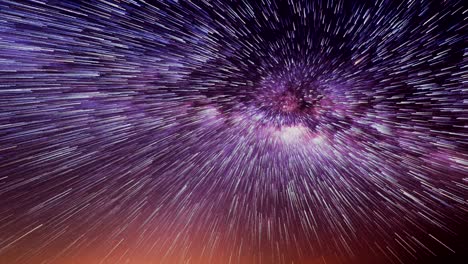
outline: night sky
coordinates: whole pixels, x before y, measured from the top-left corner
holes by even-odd
[[[459,263],[468,250],[468,6],[461,0],[362,1],[318,0],[185,0],[174,1],[112,0],[102,1],[0,0],[0,264],[302,264]]]

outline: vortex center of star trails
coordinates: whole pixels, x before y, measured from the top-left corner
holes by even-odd
[[[261,112],[262,119],[272,125],[276,126],[280,129],[283,126],[294,128],[300,125],[313,129],[317,124],[319,115],[325,112],[324,104],[325,100],[323,100],[325,91],[324,87],[311,77],[301,72],[295,71],[290,71],[279,74],[275,74],[261,82],[253,103],[256,109],[257,115]]]

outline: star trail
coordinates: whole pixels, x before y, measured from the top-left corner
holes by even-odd
[[[468,7],[460,0],[357,1],[322,0],[161,0],[157,1],[127,0],[60,1],[48,0],[0,1],[0,264],[325,264],[390,263],[456,263],[468,250],[468,22]]]

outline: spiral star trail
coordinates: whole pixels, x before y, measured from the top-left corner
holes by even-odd
[[[238,0],[146,1],[135,0],[56,1],[50,0],[0,1],[0,263],[37,264],[309,264],[384,263],[457,263],[468,249],[468,92],[467,7],[461,0],[361,1]]]

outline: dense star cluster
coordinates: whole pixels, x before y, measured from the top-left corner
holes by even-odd
[[[467,9],[462,0],[357,1],[320,0],[191,0],[12,1],[0,0],[0,263],[10,264],[259,264],[448,263],[463,255],[468,247],[468,93]]]

